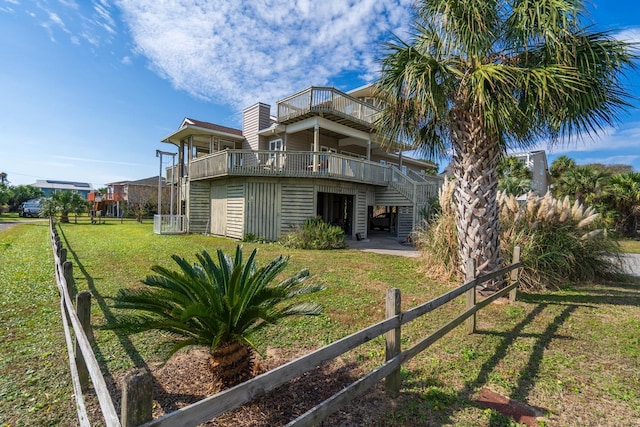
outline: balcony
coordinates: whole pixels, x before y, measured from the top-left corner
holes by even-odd
[[[293,123],[314,116],[320,115],[332,121],[366,132],[373,132],[373,122],[378,109],[369,104],[333,88],[327,87],[311,87],[277,102],[277,115],[278,123],[285,124]]]
[[[245,176],[309,178],[327,178],[379,185],[388,185],[390,177],[388,166],[362,159],[326,152],[259,151],[247,150],[226,150],[198,158],[191,161],[188,175],[190,180],[197,180],[228,176]],[[169,182],[172,181],[172,173],[168,168],[167,173]]]

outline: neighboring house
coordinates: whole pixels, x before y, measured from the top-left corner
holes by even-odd
[[[54,180],[37,180],[33,186],[41,189],[46,197],[50,197],[53,193],[58,192],[70,191],[71,192],[77,192],[86,199],[88,198],[88,194],[93,191],[92,185],[88,183]]]
[[[550,190],[551,182],[550,174],[549,174],[546,154],[544,150],[521,153],[514,153],[511,156],[516,158],[526,166],[531,172],[531,188],[538,196],[543,196]]]
[[[342,226],[348,237],[367,238],[374,215],[384,212],[391,222],[384,232],[402,239],[407,237],[418,223],[431,198],[436,196],[442,179],[430,174],[436,167],[433,163],[414,159],[403,155],[401,151],[389,153],[380,146],[372,124],[377,110],[370,85],[346,93],[327,87],[311,87],[277,102],[274,117],[268,104],[258,103],[243,111],[242,130],[186,118],[177,130],[161,140],[177,147],[177,167],[167,169],[168,182],[176,183],[179,203],[177,213],[186,216],[186,232],[205,233],[240,239],[249,234],[273,240],[303,224],[307,218],[318,216],[329,222]]]
[[[150,208],[157,209],[159,176],[137,180],[131,180],[115,182],[107,184],[107,190],[106,194],[101,194],[94,192],[89,195],[89,199],[93,204],[93,210],[99,211],[108,216],[119,217],[123,216],[125,210],[129,212],[144,210]],[[170,188],[166,184],[166,180],[160,177],[160,183],[162,187],[162,200],[163,212],[168,213],[171,195]]]

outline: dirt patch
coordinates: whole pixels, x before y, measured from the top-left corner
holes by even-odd
[[[206,426],[242,426],[262,427],[286,424],[352,383],[363,375],[362,369],[355,364],[340,360],[336,360],[318,367],[235,410],[226,413],[212,421],[202,424]],[[209,370],[206,350],[194,349],[176,354],[165,365],[149,366],[154,382],[154,394],[153,417],[156,418],[199,401],[220,391],[219,387]],[[383,384],[378,384],[367,392],[365,396],[355,399],[352,403],[326,420],[320,425],[347,427],[374,425],[394,403],[385,394]],[[269,348],[266,353],[266,357],[258,360],[256,366],[257,373],[265,372],[305,354],[309,354],[309,349],[286,350]],[[115,402],[119,403],[121,394],[120,386],[122,378],[114,378],[110,385]]]

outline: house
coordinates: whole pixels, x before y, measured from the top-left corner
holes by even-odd
[[[378,110],[370,85],[345,93],[331,87],[311,87],[278,101],[272,117],[270,105],[258,103],[242,111],[242,130],[188,118],[184,119],[177,130],[161,140],[177,149],[177,165],[167,170],[167,181],[176,184],[179,202],[176,212],[185,216],[186,232],[204,233],[240,239],[249,234],[275,241],[310,217],[320,216],[326,221],[342,226],[348,237],[365,238],[370,234],[373,216],[385,214],[390,220],[389,227],[377,230],[404,240],[421,220],[421,215],[440,186],[442,179],[431,174],[437,168],[433,163],[408,157],[401,151],[388,152],[380,145],[372,122]]]
[[[46,197],[50,197],[54,192],[63,192],[65,191],[76,192],[87,199],[88,195],[94,189],[90,183],[53,180],[37,180],[33,186],[41,189]]]
[[[551,179],[549,174],[546,154],[544,150],[539,150],[530,152],[516,153],[511,155],[524,164],[531,171],[531,190],[540,196],[544,196],[550,189],[551,185]]]
[[[162,187],[162,201],[163,211],[169,213],[169,206],[171,199],[171,194],[170,187],[166,185],[166,180],[157,176],[136,180],[128,180],[110,183],[106,185],[106,193],[92,192],[89,196],[89,201],[93,203],[92,209],[105,215],[115,217],[122,217],[126,212],[133,214],[136,212],[154,212],[157,210],[158,196],[158,188],[159,182]]]

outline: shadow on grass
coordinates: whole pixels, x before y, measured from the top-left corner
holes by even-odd
[[[490,357],[482,364],[475,379],[466,383],[464,388],[457,393],[445,393],[441,388],[435,395],[432,389],[441,387],[432,377],[421,381],[405,381],[405,388],[424,390],[420,392],[403,392],[406,402],[420,402],[420,411],[430,410],[429,418],[434,419],[434,425],[452,423],[454,414],[470,405],[480,408],[483,406],[473,403],[474,395],[490,382],[491,374],[506,357],[510,349],[518,338],[535,338],[527,363],[517,373],[517,384],[512,390],[510,398],[519,401],[526,401],[534,386],[541,369],[545,351],[553,340],[568,340],[573,338],[557,333],[578,309],[587,307],[594,308],[603,305],[634,306],[640,305],[640,280],[582,286],[578,286],[565,293],[518,293],[518,301],[535,306],[525,317],[509,331],[476,330],[477,334],[501,338]],[[545,330],[540,333],[529,333],[524,331],[526,327],[553,305],[562,308],[553,319],[549,320]],[[546,412],[541,408],[535,408],[540,413]]]
[[[89,272],[81,261],[78,255],[71,246],[66,236],[62,227],[59,227],[59,233],[64,242],[68,255],[72,256],[74,261],[74,265],[84,277],[93,299],[98,305],[104,316],[107,326],[112,325],[116,323],[116,317],[107,303],[105,298],[100,292],[96,286],[95,279]],[[116,407],[116,411],[120,411],[121,394],[122,394],[121,384],[118,384],[106,364],[107,359],[96,342],[94,337],[92,327],[89,338],[95,354],[106,382],[109,388]],[[128,336],[124,331],[116,329],[110,329],[116,336],[120,344],[136,368],[143,368],[150,372],[152,372],[149,366]],[[178,395],[164,392],[162,396],[169,396],[166,398],[172,402],[192,399],[196,396],[186,395]],[[179,409],[175,404],[170,404],[166,406],[167,413]],[[154,390],[162,390],[162,386],[156,382],[156,378],[152,376]],[[77,288],[74,282],[74,294],[77,294]],[[203,396],[198,396],[199,401]]]

